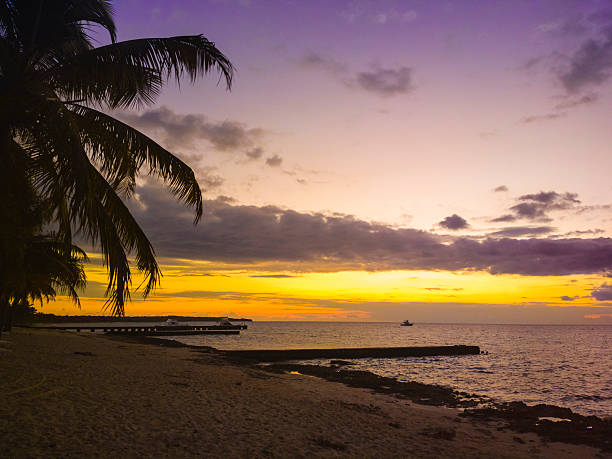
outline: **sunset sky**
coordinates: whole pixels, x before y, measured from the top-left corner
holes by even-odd
[[[119,39],[204,33],[231,59],[237,70],[231,92],[212,74],[201,80],[167,86],[153,107],[114,114],[159,141],[194,168],[207,200],[203,220],[194,228],[192,210],[184,207],[143,171],[131,208],[154,244],[165,274],[160,288],[145,301],[135,294],[126,314],[236,315],[261,320],[343,320],[518,323],[612,323],[612,295],[612,4],[603,1],[282,1],[246,0],[174,1],[128,0],[115,3]],[[80,313],[98,314],[104,304],[105,270],[93,252]],[[43,312],[79,314],[65,297],[42,307]]]

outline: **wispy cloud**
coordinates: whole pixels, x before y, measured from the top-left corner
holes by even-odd
[[[373,65],[370,69],[352,73],[346,64],[330,57],[311,52],[301,59],[300,64],[306,67],[326,72],[346,87],[357,89],[372,93],[382,97],[388,97],[407,94],[414,90],[412,69],[406,66],[390,67],[384,67]]]
[[[523,117],[521,120],[522,123],[527,124],[544,121],[553,121],[567,116],[567,112],[552,112],[547,114],[539,115],[534,115]]]

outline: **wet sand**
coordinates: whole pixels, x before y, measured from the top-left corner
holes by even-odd
[[[0,440],[4,457],[301,457],[568,457],[612,457],[592,447],[546,441],[535,434],[501,430],[501,420],[460,416],[458,409],[421,405],[387,394],[304,375],[270,373],[253,367],[231,363],[215,353],[183,347],[166,347],[112,340],[98,335],[18,329],[2,338],[9,342],[0,345]]]

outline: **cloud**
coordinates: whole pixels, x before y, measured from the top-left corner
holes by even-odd
[[[520,226],[518,227],[511,227],[505,228],[501,230],[490,233],[486,236],[493,237],[512,237],[535,236],[548,234],[556,230],[554,228],[549,226],[531,227],[526,227]]]
[[[493,189],[494,192],[506,192],[508,191],[508,187],[504,185],[500,185]]]
[[[361,19],[380,25],[384,25],[390,23],[395,23],[404,24],[414,22],[418,17],[417,11],[410,9],[403,10],[394,8],[387,8],[381,9],[382,3],[364,0],[352,0],[339,15],[351,24]]]
[[[385,68],[374,66],[369,70],[353,73],[350,72],[347,65],[328,56],[310,52],[300,60],[300,65],[310,68],[320,70],[329,74],[342,84],[347,87],[354,89],[358,89],[375,94],[382,97],[388,97],[406,94],[413,90],[412,77],[412,69],[405,66],[400,66],[396,68]]]
[[[605,233],[605,230],[601,229],[594,229],[590,230],[582,230],[570,231],[560,236],[563,237],[578,237],[587,235],[591,236],[600,235]]]
[[[525,117],[521,119],[521,122],[525,124],[530,124],[535,122],[546,121],[551,121],[559,119],[567,116],[567,112],[562,112],[558,113],[552,112],[554,113],[550,113],[542,115],[534,115]]]
[[[301,277],[301,276],[282,274],[271,274],[269,275],[251,275],[248,277],[257,278],[272,278],[279,279],[288,278],[292,278]]]
[[[266,158],[265,164],[269,166],[272,167],[280,167],[280,164],[281,166],[283,160],[280,156],[275,154],[273,156]]]
[[[566,91],[571,94],[576,93],[588,86],[597,86],[603,84],[610,78],[612,69],[612,25],[609,24],[602,30],[601,37],[597,39],[591,38],[583,42],[579,49],[571,56],[568,68],[560,72],[558,76]]]
[[[305,67],[313,68],[322,70],[330,73],[333,75],[337,75],[346,72],[347,68],[347,65],[328,56],[324,56],[313,52],[310,52],[300,60],[300,64]]]
[[[598,301],[612,301],[612,285],[607,285],[609,284],[605,283],[593,290],[590,295]]]
[[[442,227],[451,230],[455,230],[464,229],[469,227],[469,225],[465,219],[456,214],[447,217],[438,224]]]
[[[192,212],[175,202],[169,194],[157,188],[146,186],[138,188],[139,199],[144,205],[132,205],[132,211],[150,238],[159,256],[164,258],[208,261],[242,266],[246,264],[270,266],[272,273],[305,271],[334,272],[342,270],[413,270],[486,271],[494,274],[563,275],[608,272],[612,271],[612,238],[586,239],[531,239],[491,238],[476,240],[464,237],[451,238],[424,231],[369,222],[347,215],[298,212],[273,206],[255,206],[239,205],[224,199],[206,200],[203,220],[195,228],[192,224]]]
[[[544,33],[550,33],[564,37],[569,35],[578,36],[583,35],[590,30],[590,24],[586,17],[580,14],[580,16],[568,18],[563,20],[559,20],[541,24],[536,27],[537,30]]]
[[[216,174],[212,173],[212,168],[201,168],[196,171],[197,178],[200,185],[205,191],[218,188],[222,186],[225,181],[224,178]]]
[[[576,296],[572,297],[568,296],[564,296],[566,295],[562,296],[559,298],[563,301],[572,301],[580,297]]]
[[[551,221],[548,213],[552,211],[568,210],[576,207],[581,202],[576,193],[559,193],[554,191],[542,192],[534,194],[527,194],[519,197],[516,204],[510,208],[511,214],[506,214],[491,220],[491,222],[510,222],[522,219],[544,221]]]
[[[139,114],[122,114],[121,118],[136,128],[154,131],[160,135],[164,144],[171,148],[194,148],[197,141],[206,141],[214,148],[219,151],[228,152],[257,148],[256,145],[264,134],[264,130],[260,128],[250,128],[245,124],[234,120],[213,121],[201,114],[178,114],[166,106],[146,111]]]
[[[505,222],[512,222],[516,221],[517,217],[513,215],[509,214],[506,214],[501,216],[490,220],[490,222],[500,223]]]
[[[591,104],[595,102],[600,98],[596,93],[592,93],[580,97],[566,100],[556,105],[555,108],[557,110],[564,110],[576,107],[578,106]]]
[[[357,74],[355,80],[356,85],[362,89],[386,97],[408,93],[413,90],[412,79],[412,70],[407,67],[400,67],[396,69],[386,68],[379,68]]]
[[[245,152],[245,154],[249,160],[257,160],[259,159],[263,156],[264,152],[262,148],[261,147],[257,147],[252,149]]]

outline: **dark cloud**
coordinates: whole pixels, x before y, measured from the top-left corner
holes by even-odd
[[[566,295],[560,297],[560,299],[564,301],[572,301],[580,297],[576,296],[572,297],[568,296],[564,296]]]
[[[246,124],[236,121],[229,120],[221,121],[213,121],[200,114],[178,114],[169,108],[163,106],[159,108],[145,111],[140,114],[124,114],[120,117],[136,128],[154,131],[160,134],[164,144],[171,148],[193,148],[196,141],[204,140],[210,143],[217,151],[234,151],[248,149],[252,149],[263,135],[265,131],[259,128],[249,128]]]
[[[356,84],[361,88],[365,90],[385,97],[409,93],[413,90],[412,79],[412,70],[407,67],[400,67],[396,69],[390,69],[380,68],[358,73],[355,80]]]
[[[568,93],[575,93],[588,86],[595,86],[600,85],[605,82],[610,78],[612,69],[612,25],[608,24],[602,31],[600,37],[596,38],[591,38],[582,43],[579,49],[571,56],[569,66],[559,74],[559,79]]]
[[[245,152],[245,154],[249,160],[257,160],[259,159],[263,156],[264,152],[262,148],[261,147],[257,147],[252,149]]]
[[[576,193],[559,193],[554,191],[544,192],[522,195],[517,199],[518,203],[509,208],[514,213],[504,215],[491,220],[493,222],[510,222],[518,219],[522,219],[544,221],[551,221],[548,215],[549,212],[571,209],[576,207],[581,202]]]
[[[585,239],[533,239],[489,238],[478,241],[471,239],[442,237],[429,232],[363,221],[351,216],[298,212],[273,206],[256,206],[236,205],[225,199],[206,201],[203,220],[195,228],[192,224],[193,213],[174,201],[166,192],[147,186],[138,190],[140,205],[132,206],[132,211],[150,238],[160,257],[177,258],[243,265],[247,263],[276,266],[272,272],[363,270],[373,271],[395,269],[420,270],[434,269],[456,271],[477,270],[498,274],[503,273],[529,275],[563,275],[608,272],[612,271],[612,238]]]
[[[465,219],[456,214],[447,217],[438,224],[442,227],[451,230],[457,230],[464,229],[469,227],[469,225]]]
[[[534,115],[525,117],[521,119],[521,123],[528,124],[541,121],[552,121],[567,116],[567,112],[561,112],[559,113],[550,113],[542,115]]]
[[[495,192],[506,192],[508,191],[508,187],[504,185],[501,185],[496,187],[492,190]]]
[[[593,290],[590,295],[598,301],[612,301],[612,285],[607,285],[609,284],[605,283]]]
[[[505,228],[501,230],[490,233],[486,236],[493,237],[516,237],[533,236],[537,236],[551,233],[551,232],[555,231],[555,228],[549,226],[531,227],[522,227],[511,227]]]
[[[506,214],[499,217],[490,220],[490,222],[500,223],[507,222],[512,222],[516,221],[517,217],[513,215],[509,214]]]
[[[280,164],[281,166],[283,160],[280,156],[275,154],[273,156],[266,158],[265,164],[269,166],[272,167],[280,167]]]
[[[267,275],[251,275],[248,277],[257,278],[273,278],[277,279],[292,278],[301,277],[301,276],[282,274],[271,274]]]

